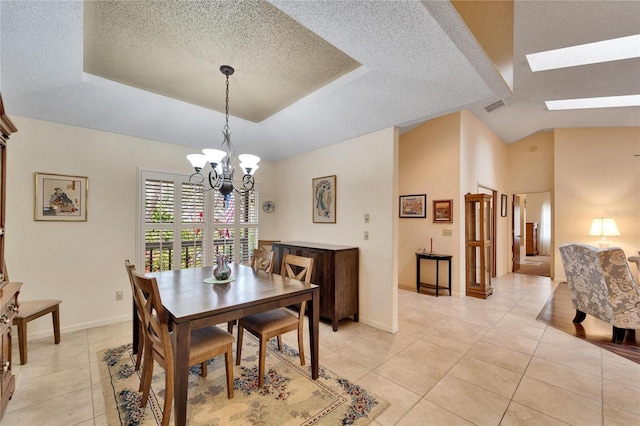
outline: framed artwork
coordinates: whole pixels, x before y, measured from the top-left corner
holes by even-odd
[[[331,175],[312,179],[312,192],[313,196],[312,205],[313,206],[312,211],[313,223],[336,223],[336,175]]]
[[[39,221],[87,221],[87,209],[88,177],[41,173],[35,172],[35,215],[34,220]]]
[[[399,197],[399,218],[426,218],[426,194],[419,194],[417,195],[405,195]]]
[[[508,203],[507,196],[506,194],[502,194],[501,197],[501,217],[506,217],[507,215],[507,205]]]
[[[433,200],[433,223],[452,223],[452,204],[453,200]]]

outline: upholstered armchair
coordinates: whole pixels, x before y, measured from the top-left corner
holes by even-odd
[[[600,249],[584,244],[571,243],[559,246],[572,301],[576,311],[576,315],[572,322],[581,323],[588,314],[613,325],[612,341],[617,344],[623,343],[626,330],[640,329],[640,290],[631,273],[624,251],[619,248],[606,248]]]

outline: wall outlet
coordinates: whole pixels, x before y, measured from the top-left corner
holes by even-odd
[[[116,291],[116,301],[120,301],[123,300],[123,291]]]
[[[364,240],[368,240],[369,239],[369,235],[368,231],[364,231]]]
[[[364,223],[369,223],[369,214],[364,214]]]
[[[452,229],[443,229],[442,234],[444,236],[452,236]]]

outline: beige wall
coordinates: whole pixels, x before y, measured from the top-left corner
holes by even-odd
[[[427,219],[405,218],[399,220],[398,232],[399,236],[398,255],[398,282],[403,288],[416,289],[416,250],[421,248],[429,250],[433,239],[433,252],[453,255],[452,293],[460,295],[461,291],[459,270],[461,257],[458,237],[460,233],[460,172],[459,168],[460,148],[459,138],[460,130],[460,113],[453,113],[427,122],[409,132],[402,135],[400,139],[399,164],[399,195],[427,194]],[[453,198],[453,224],[433,223],[433,200]],[[433,283],[435,279],[435,262],[423,261],[421,267],[421,281]],[[442,273],[440,281],[442,285],[446,285],[446,274]],[[445,229],[452,230],[452,236],[442,236]]]
[[[15,116],[11,118],[20,130],[11,137],[8,153],[7,180],[7,260],[12,278],[25,283],[21,295],[22,300],[38,298],[58,298],[63,300],[61,318],[63,333],[129,319],[131,314],[130,299],[115,301],[115,292],[120,290],[129,295],[129,285],[123,266],[124,258],[135,259],[137,187],[138,169],[187,175],[193,172],[184,156],[194,150],[185,147]],[[387,201],[396,199],[397,130],[388,129],[277,163],[261,162],[256,178],[261,190],[261,201],[272,199],[276,204],[275,212],[261,215],[260,238],[309,240],[360,247],[360,280],[361,320],[389,331],[397,331],[397,303],[396,258],[393,248],[396,204]],[[34,204],[34,172],[89,176],[88,222],[37,222],[33,220]],[[311,224],[311,178],[335,173],[338,178],[338,224]],[[29,334],[37,337],[51,333],[50,320],[43,318],[30,323]],[[370,213],[371,222],[367,227],[363,222],[364,213]],[[362,237],[364,230],[370,231],[370,240],[365,242]],[[362,152],[368,152],[365,159],[358,161]]]
[[[397,288],[396,255],[394,249],[394,227],[397,220],[396,171],[398,138],[396,129],[390,128],[286,159],[276,163],[277,201],[274,215],[276,223],[275,231],[267,230],[267,234],[284,241],[307,241],[360,247],[360,321],[388,331],[397,331]],[[336,224],[313,224],[312,219],[312,178],[336,174],[337,182],[336,203],[337,207]],[[363,231],[369,231],[369,240],[363,240]],[[370,223],[364,224],[364,214],[369,214]]]
[[[61,324],[63,333],[129,319],[131,314],[131,299],[115,301],[115,292],[121,290],[127,295],[130,291],[123,264],[124,259],[135,259],[137,187],[137,168],[183,174],[191,173],[190,167],[184,156],[193,151],[188,148],[110,133],[13,116],[18,132],[12,135],[8,149],[7,182],[6,256],[12,279],[24,282],[20,298],[24,300],[39,298],[61,298]],[[56,222],[34,221],[34,172],[88,176],[88,222]],[[29,325],[29,334],[51,333],[50,319],[42,317]]]
[[[431,120],[402,136],[400,145],[399,194],[417,194],[426,193],[428,202],[427,219],[403,219],[399,221],[399,261],[399,286],[415,289],[415,250],[421,248],[430,248],[430,238],[434,243],[434,252],[453,255],[452,290],[453,295],[465,295],[465,280],[464,193],[479,193],[481,186],[497,190],[499,194],[504,193],[506,170],[507,146],[469,111],[462,111]],[[507,273],[508,257],[507,219],[497,216],[497,276]],[[433,224],[432,203],[434,199],[453,199],[453,224]],[[421,282],[434,282],[435,265],[423,261]],[[451,230],[452,236],[443,237],[443,230]],[[441,277],[442,285],[447,278]]]
[[[547,131],[538,133],[511,144],[507,145],[507,174],[506,189],[510,194],[519,193],[552,192],[554,183],[554,131]]]
[[[622,236],[609,238],[612,246],[621,247],[628,256],[635,254],[640,250],[640,158],[633,155],[640,153],[640,127],[627,128],[572,128],[555,130],[555,227],[555,256],[560,259],[557,246],[570,242],[580,242],[597,246],[600,238],[588,236],[592,219],[596,217],[614,217]],[[562,262],[558,260],[555,265],[555,278],[565,278]]]

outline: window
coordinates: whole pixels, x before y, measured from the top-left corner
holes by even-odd
[[[146,272],[197,267],[213,264],[214,254],[222,252],[228,254],[230,260],[247,264],[250,260],[250,253],[256,245],[258,237],[258,188],[246,195],[230,194],[225,198],[216,190],[205,192],[198,190],[201,185],[192,186],[186,176],[142,171],[141,201],[143,214],[140,234],[142,246],[140,264],[144,263]]]

